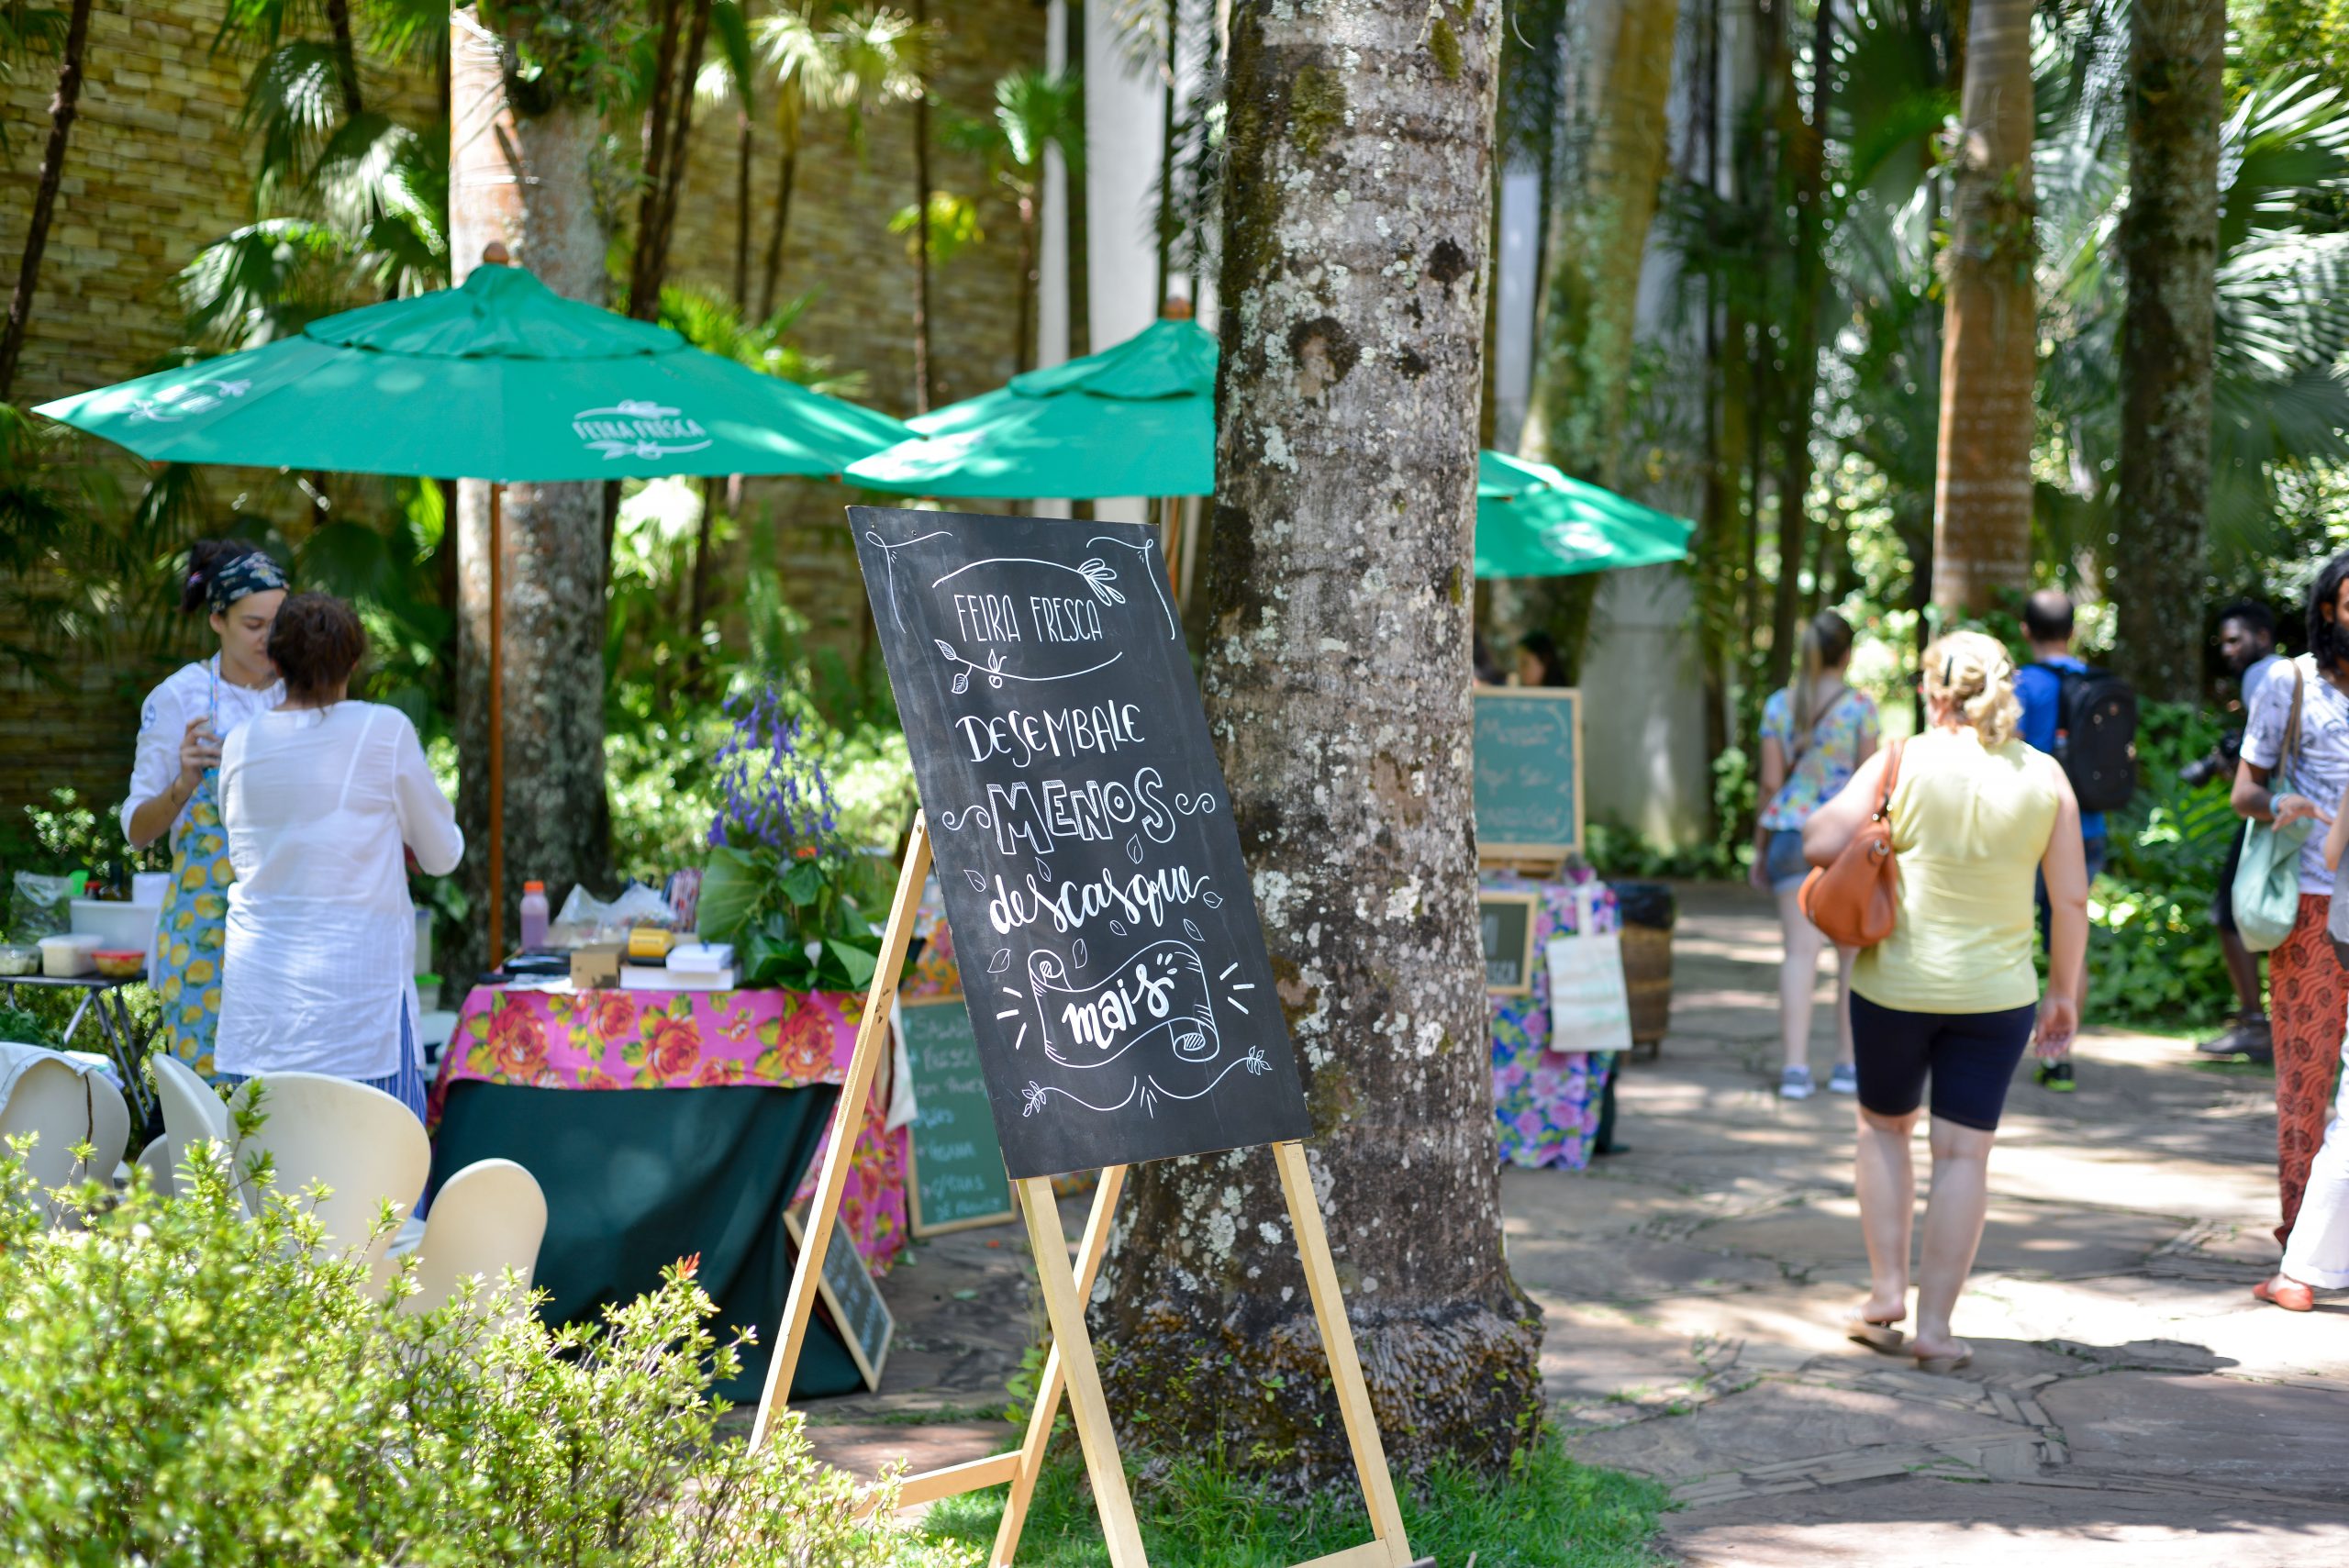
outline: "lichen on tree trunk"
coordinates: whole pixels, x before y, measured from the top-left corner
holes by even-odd
[[[541,879],[556,902],[577,882],[606,889],[609,877],[609,812],[604,784],[605,565],[599,484],[516,484],[504,490],[505,898],[509,935],[524,879]],[[495,239],[557,295],[607,305],[606,239],[590,183],[590,162],[602,131],[592,109],[570,106],[520,117],[507,104],[499,54],[466,10],[451,28],[451,253],[453,276],[462,283]],[[470,844],[462,875],[476,911],[485,908],[488,725],[489,539],[488,485],[465,479],[458,485],[460,819]],[[479,941],[485,920],[468,921],[468,940]],[[456,954],[460,973],[483,954]]]
[[[2221,123],[2225,112],[2222,77],[2227,21],[2223,0],[2136,0],[2131,8],[2132,85],[2129,133],[2131,195],[2121,226],[2121,248],[2130,284],[2121,342],[2123,403],[2117,512],[2127,547],[2114,552],[2119,661],[2143,695],[2173,701],[2195,701],[2201,686],[2203,626],[2178,609],[2202,601],[2206,587],[2205,539],[2211,456]]]
[[[1203,690],[1317,1129],[1308,1154],[1388,1455],[1405,1472],[1442,1457],[1495,1469],[1531,1439],[1538,1421],[1539,1314],[1510,1279],[1502,1253],[1485,1000],[1476,933],[1468,646],[1497,6],[1327,0],[1240,6],[1232,16],[1217,504]],[[1126,1439],[1163,1452],[1221,1451],[1240,1468],[1296,1491],[1351,1484],[1347,1447],[1269,1154],[1244,1151],[1147,1166],[1136,1173],[1094,1303],[1110,1397]]]

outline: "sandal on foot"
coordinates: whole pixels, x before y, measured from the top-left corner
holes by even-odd
[[[1970,1346],[1954,1353],[1943,1355],[1917,1354],[1914,1359],[1918,1371],[1933,1375],[1949,1375],[1970,1364],[1972,1357]]]
[[[2253,1286],[2252,1294],[2256,1298],[2293,1312],[2308,1312],[2312,1310],[2314,1303],[2311,1287],[2280,1274]]]
[[[1892,1324],[1868,1320],[1855,1313],[1843,1323],[1843,1331],[1847,1339],[1881,1353],[1897,1355],[1902,1353],[1906,1343],[1905,1331]]]

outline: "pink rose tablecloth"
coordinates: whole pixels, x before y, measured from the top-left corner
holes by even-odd
[[[505,1085],[596,1092],[743,1086],[796,1087],[843,1083],[853,1048],[862,995],[765,989],[726,991],[573,990],[478,986],[468,993],[430,1092],[429,1122],[436,1127],[451,1084],[467,1080]],[[881,1273],[907,1242],[907,1129],[885,1130],[890,1088],[885,1058],[857,1141],[841,1218],[870,1267]],[[823,1156],[819,1148],[795,1201],[810,1198]]]

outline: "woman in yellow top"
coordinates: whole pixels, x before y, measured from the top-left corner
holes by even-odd
[[[1971,1357],[1949,1322],[1981,1238],[1987,1206],[1987,1162],[2010,1080],[2034,1034],[2042,1055],[2061,1052],[2076,1030],[2085,971],[2087,874],[2076,798],[2058,763],[2018,739],[2013,665],[2002,644],[1978,632],[1954,632],[1933,643],[1922,659],[1928,729],[1901,746],[1889,819],[1898,869],[1898,916],[1891,937],[1859,956],[1851,980],[1859,1118],[1855,1184],[1870,1262],[1872,1294],[1847,1327],[1851,1338],[1892,1353],[1910,1352],[1926,1371],[1951,1372]],[[1804,852],[1814,866],[1831,863],[1874,812],[1888,760],[1880,752],[1805,824]],[[1930,1077],[1932,1174],[1920,1258],[1917,1331],[1909,1338],[1892,1326],[1906,1318],[1914,1192],[1909,1140]],[[2043,873],[2052,909],[2050,984],[2043,998],[2034,970],[2034,873]]]

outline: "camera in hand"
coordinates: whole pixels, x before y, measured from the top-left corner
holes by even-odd
[[[2243,731],[2235,730],[2226,733],[2211,752],[2187,764],[2179,770],[2180,781],[2189,788],[2200,788],[2220,778],[2231,780],[2238,769]]]

